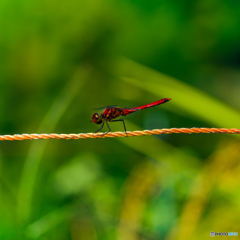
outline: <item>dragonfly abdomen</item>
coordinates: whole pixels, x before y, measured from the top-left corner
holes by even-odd
[[[171,98],[165,98],[160,100],[159,100],[149,104],[138,107],[133,108],[133,109],[140,110],[147,108],[148,108],[162,104],[167,102],[171,100]]]

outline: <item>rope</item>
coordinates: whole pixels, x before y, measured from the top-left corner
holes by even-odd
[[[195,133],[217,133],[236,134],[240,134],[240,129],[236,129],[216,128],[173,128],[169,129],[157,129],[151,130],[137,131],[127,132],[127,136],[125,132],[110,132],[105,134],[103,133],[90,133],[68,134],[58,134],[54,133],[50,134],[24,134],[4,135],[0,135],[0,141],[9,140],[23,140],[44,139],[74,139],[93,138],[97,138],[118,137],[127,137],[153,135],[165,134],[182,133],[186,133],[190,134]]]

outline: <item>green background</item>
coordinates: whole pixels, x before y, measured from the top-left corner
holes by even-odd
[[[38,133],[83,133],[96,131],[100,127],[90,122],[94,108],[116,104],[123,107],[136,107],[164,98],[173,98],[169,103],[142,111],[139,115],[126,121],[127,131],[147,129],[182,127],[213,127],[240,128],[239,98],[240,86],[240,2],[232,0],[208,0],[186,1],[162,0],[157,1],[129,0],[71,0],[67,1],[45,0],[36,1],[24,0],[0,0],[0,134]],[[208,239],[211,231],[222,232],[240,232],[240,145],[238,135],[211,134],[174,134],[168,135],[140,137],[74,140],[52,140],[2,141],[0,147],[0,239],[58,239],[111,240]],[[122,122],[110,124],[112,131],[123,131]]]

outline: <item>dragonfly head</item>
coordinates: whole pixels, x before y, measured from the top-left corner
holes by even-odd
[[[94,113],[94,115],[92,117],[92,122],[96,123],[97,124],[101,124],[102,122],[102,116],[98,113]]]

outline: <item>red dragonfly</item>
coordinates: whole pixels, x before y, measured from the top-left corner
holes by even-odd
[[[104,135],[109,132],[111,132],[111,130],[108,124],[108,122],[111,122],[122,121],[124,126],[125,133],[127,134],[124,120],[122,118],[118,119],[115,119],[121,116],[124,117],[130,114],[137,113],[141,110],[147,108],[148,108],[162,104],[167,102],[171,100],[171,98],[165,98],[160,100],[159,100],[149,104],[138,107],[132,108],[121,108],[117,106],[109,106],[101,108],[98,109],[103,109],[105,110],[101,113],[94,113],[91,121],[97,124],[102,124],[101,128],[96,131],[95,132],[95,133],[99,131],[103,128],[105,121],[107,125],[109,130],[109,131],[104,134]]]

